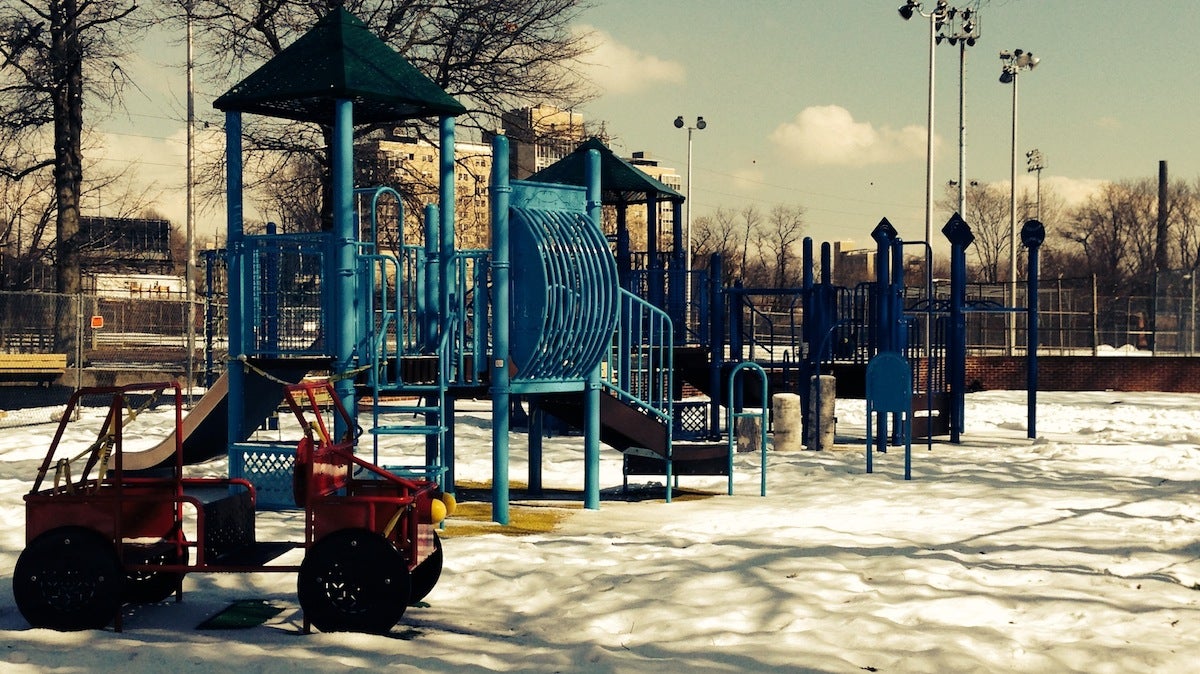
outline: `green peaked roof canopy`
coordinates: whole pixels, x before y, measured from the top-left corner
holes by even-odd
[[[602,200],[604,204],[646,202],[651,194],[660,199],[684,199],[683,195],[617,156],[600,140],[593,137],[583,143],[574,151],[555,163],[529,177],[532,181],[585,186],[586,153],[592,149],[599,150],[601,157],[601,184]]]
[[[407,119],[464,114],[466,109],[370,31],[362,21],[340,7],[325,16],[310,30],[215,101],[213,106],[224,111],[240,111],[287,119],[332,124],[334,100],[350,100],[354,107],[354,121],[359,124],[400,121]]]

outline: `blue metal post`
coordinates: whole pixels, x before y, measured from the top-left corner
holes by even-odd
[[[334,104],[335,110],[331,152],[331,166],[333,233],[326,280],[331,283],[336,311],[331,317],[333,340],[333,355],[332,372],[335,378],[334,389],[353,420],[357,416],[355,399],[353,378],[346,375],[353,367],[358,312],[356,308],[357,293],[356,236],[354,229],[353,184],[353,134],[352,103],[348,100],[337,100]],[[340,416],[335,416],[335,435],[340,438],[348,431]]]
[[[890,328],[890,340],[892,349],[903,354],[907,348],[907,336],[903,300],[904,279],[903,242],[897,237],[892,240],[892,248],[891,281],[888,288]]]
[[[744,339],[744,297],[742,280],[738,279],[731,290],[727,291],[729,323],[729,336],[730,342],[729,355],[733,362],[740,362],[745,360]]]
[[[811,387],[809,383],[819,367],[818,346],[822,339],[823,332],[821,328],[816,296],[814,268],[814,240],[810,237],[805,237],[802,241],[802,274],[801,295],[804,320],[801,327],[803,341],[806,347],[805,352],[801,354],[797,387],[801,400],[801,418],[802,438],[810,437],[809,429],[810,415],[806,411],[812,408]]]
[[[600,366],[599,362],[587,378],[585,393],[586,419],[584,433],[584,506],[588,509],[599,509],[600,426]],[[600,155],[597,150],[588,150],[586,169],[587,190],[586,195],[588,217],[599,231],[601,224],[601,190]],[[668,490],[671,482],[668,477]]]
[[[509,412],[511,391],[508,354],[510,347],[509,322],[511,318],[510,292],[509,207],[512,189],[509,183],[509,146],[506,136],[498,135],[493,141],[493,164],[491,189],[492,243],[492,332],[491,391],[492,395],[493,461],[492,512],[494,521],[503,525],[509,524]]]
[[[441,218],[440,245],[441,250],[439,288],[440,304],[436,305],[444,329],[452,319],[452,298],[454,294],[455,268],[455,214],[456,210],[455,173],[455,121],[453,117],[443,117],[440,121],[440,200]]]
[[[442,485],[442,489],[453,494],[456,490],[455,459],[455,432],[456,400],[452,397],[446,396],[444,402],[444,417],[438,422],[445,425],[444,440],[442,448],[441,464],[446,469]]]
[[[437,204],[427,204],[424,211],[425,239],[425,270],[423,287],[418,290],[424,294],[423,312],[420,317],[422,345],[429,352],[437,346],[439,322],[441,265],[439,211]]]
[[[646,204],[647,214],[647,255],[646,274],[648,285],[648,300],[657,308],[664,309],[663,292],[663,280],[661,276],[661,265],[659,257],[658,226],[658,202],[655,195],[648,195]]]
[[[1040,246],[1044,240],[1045,234],[1044,224],[1034,218],[1024,224],[1021,234],[1022,241],[1028,250],[1027,287],[1027,411],[1028,418],[1027,429],[1027,437],[1031,439],[1036,438],[1036,413],[1038,382],[1039,304],[1038,298]]]
[[[872,347],[869,357],[878,352],[890,351],[896,348],[888,341],[891,335],[889,327],[894,318],[890,314],[891,307],[890,294],[891,274],[890,270],[891,256],[891,245],[898,233],[885,217],[872,232],[871,236],[877,242],[876,261],[876,277],[874,299],[873,324],[869,331],[869,340]]]
[[[425,290],[427,297],[423,319],[423,345],[427,354],[437,348],[443,327],[447,319],[441,308],[443,270],[440,261],[444,259],[438,234],[442,229],[440,223],[440,210],[437,205],[427,204],[425,210],[427,268],[433,279],[427,283]],[[425,451],[427,465],[434,465],[443,446],[437,435],[425,436]],[[427,425],[447,424],[446,420],[439,417],[438,413],[427,413],[425,417]],[[426,398],[425,405],[435,406],[440,396],[433,394]],[[397,379],[400,378],[400,363],[396,363]]]
[[[907,359],[907,323],[904,316],[903,293],[904,283],[903,242],[897,235],[892,241],[891,281],[888,286],[887,296],[889,304],[889,339],[891,350],[900,354]],[[893,443],[897,445],[903,440],[902,433],[905,416],[911,416],[911,409],[905,412],[893,412],[891,416],[892,423]],[[886,436],[881,436],[886,444]]]
[[[280,306],[279,295],[280,283],[279,272],[281,251],[276,248],[268,251],[262,282],[264,289],[264,302],[265,306],[264,317],[265,324],[264,328],[265,340],[270,350],[278,350],[280,344],[279,337],[279,318]],[[266,235],[273,236],[277,234],[277,224],[269,221],[266,225]]]
[[[960,442],[964,426],[965,404],[965,317],[964,310],[966,294],[967,272],[966,249],[975,239],[968,224],[956,212],[941,230],[951,244],[950,324],[947,331],[947,371],[950,393],[950,441],[956,444]]]
[[[871,236],[877,242],[876,263],[876,277],[874,297],[874,314],[875,320],[869,330],[870,341],[875,348],[869,356],[873,357],[876,353],[892,351],[895,347],[891,340],[894,318],[891,314],[892,307],[891,294],[891,246],[898,233],[885,217],[872,232]],[[880,441],[878,446],[886,450],[888,434],[888,420],[886,414],[878,414],[876,434]]]
[[[231,477],[241,477],[242,473],[240,457],[234,457],[233,446],[242,439],[240,434],[244,421],[244,370],[236,360],[245,354],[245,306],[244,283],[245,258],[243,220],[243,182],[242,121],[240,111],[227,111],[225,117],[227,176],[226,196],[227,226],[228,322],[228,410],[227,437]]]
[[[536,398],[530,400],[530,404],[528,440],[528,487],[531,495],[541,495],[543,488],[543,474],[542,467],[545,412]]]
[[[487,295],[488,290],[487,285],[490,274],[490,264],[486,258],[480,257],[476,259],[474,272],[473,313],[472,329],[473,341],[472,353],[473,357],[473,376],[472,383],[478,383],[487,371],[486,356],[485,352],[488,337],[486,325],[487,305],[489,299]]]
[[[217,250],[203,251],[206,265],[205,283],[206,287],[205,296],[205,387],[211,387],[214,381],[213,343],[215,338],[215,313],[213,309],[213,300],[215,288],[216,260]],[[228,273],[228,266],[225,272]]]
[[[720,253],[713,253],[710,257],[711,308],[709,313],[711,321],[710,326],[710,389],[713,393],[710,405],[710,430],[713,437],[719,435],[720,423],[720,409],[722,402],[720,375],[725,361],[726,327],[726,315],[724,308],[726,296],[722,285],[723,273],[723,262]]]
[[[672,232],[673,244],[670,280],[668,284],[670,309],[669,313],[675,328],[675,340],[677,344],[686,344],[686,285],[689,281],[687,277],[686,247],[683,228],[681,200],[672,200],[673,209]]]
[[[617,204],[616,217],[616,258],[619,283],[620,287],[639,295],[633,283],[631,247],[627,221],[627,204],[623,200]]]

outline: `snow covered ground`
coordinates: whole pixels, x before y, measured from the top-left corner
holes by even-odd
[[[677,502],[604,500],[598,512],[559,502],[514,505],[514,516],[538,507],[564,516],[555,530],[511,536],[498,527],[452,519],[445,534],[446,570],[424,606],[412,607],[389,635],[301,633],[294,575],[190,575],[183,602],[126,608],[124,631],[56,632],[30,628],[13,604],[12,569],[24,543],[23,496],[47,447],[51,425],[7,431],[0,441],[0,663],[2,671],[286,672],[360,669],[439,672],[1145,672],[1195,672],[1200,628],[1200,396],[1144,393],[1041,393],[1037,440],[1025,439],[1024,392],[986,392],[969,395],[963,444],[914,445],[913,481],[902,481],[902,448],[876,457],[876,474],[864,474],[863,401],[838,401],[838,450],[769,454],[769,496],[758,497],[758,454],[739,455],[736,496],[723,495],[723,478],[684,478],[683,485],[720,495]],[[460,480],[490,480],[490,427],[483,407],[465,414],[458,431]],[[276,618],[250,630],[200,631],[195,626],[240,598],[263,598],[285,608]],[[583,484],[579,437],[547,440],[545,478],[548,487],[578,488]],[[262,517],[259,538],[295,540],[302,518],[287,514]],[[620,486],[619,453],[605,450],[601,486]],[[524,480],[523,437],[515,435],[512,480]]]

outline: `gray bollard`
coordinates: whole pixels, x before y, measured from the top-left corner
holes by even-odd
[[[801,398],[798,394],[790,393],[777,393],[772,396],[772,419],[773,449],[780,452],[796,451],[801,450],[803,446],[801,408]]]
[[[810,391],[810,403],[807,412],[807,435],[805,444],[808,449],[815,450],[830,448],[834,445],[836,419],[835,414],[836,392],[836,378],[831,375],[812,376]]]
[[[758,451],[760,448],[762,420],[759,416],[738,417],[736,421],[737,449],[739,453],[745,452]],[[753,408],[745,408],[744,412],[753,412]]]

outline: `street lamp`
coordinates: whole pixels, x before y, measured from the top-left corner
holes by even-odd
[[[965,111],[965,69],[966,47],[975,45],[979,35],[977,14],[970,9],[960,9],[951,7],[946,10],[946,16],[949,29],[944,33],[939,33],[935,40],[939,45],[944,39],[952,46],[958,45],[960,53],[959,85],[959,171],[957,183],[958,187],[958,211],[961,217],[966,218],[966,185],[966,134]]]
[[[1044,166],[1043,156],[1039,149],[1034,148],[1026,153],[1027,161],[1027,173],[1032,172],[1036,172],[1036,212],[1035,219],[1041,220],[1040,204],[1041,202],[1040,177]]]
[[[1004,84],[1012,83],[1012,139],[1010,185],[1010,294],[1014,306],[1016,299],[1017,267],[1016,238],[1017,234],[1016,219],[1016,179],[1017,145],[1018,75],[1021,70],[1031,70],[1037,66],[1040,60],[1031,53],[1018,49],[1011,51],[1001,51],[999,55],[1003,65],[999,81]],[[1010,349],[1015,348],[1015,322],[1010,321]]]
[[[928,99],[927,126],[927,147],[925,223],[925,241],[930,244],[933,239],[933,221],[932,216],[933,194],[933,153],[935,64],[934,51],[936,31],[944,25],[948,11],[948,0],[937,0],[935,8],[928,14],[921,12],[921,4],[915,0],[906,0],[906,4],[897,9],[902,19],[910,20],[915,13],[930,20],[929,37]]]
[[[702,116],[698,116],[694,126],[687,126],[681,114],[674,121],[674,127],[681,129],[686,128],[688,134],[686,191],[684,205],[685,223],[686,231],[685,238],[686,242],[685,247],[686,254],[685,267],[686,274],[685,287],[687,289],[685,301],[690,314],[690,284],[692,265],[692,239],[691,210],[690,206],[692,191],[692,131],[697,130],[703,130],[708,125]]]

